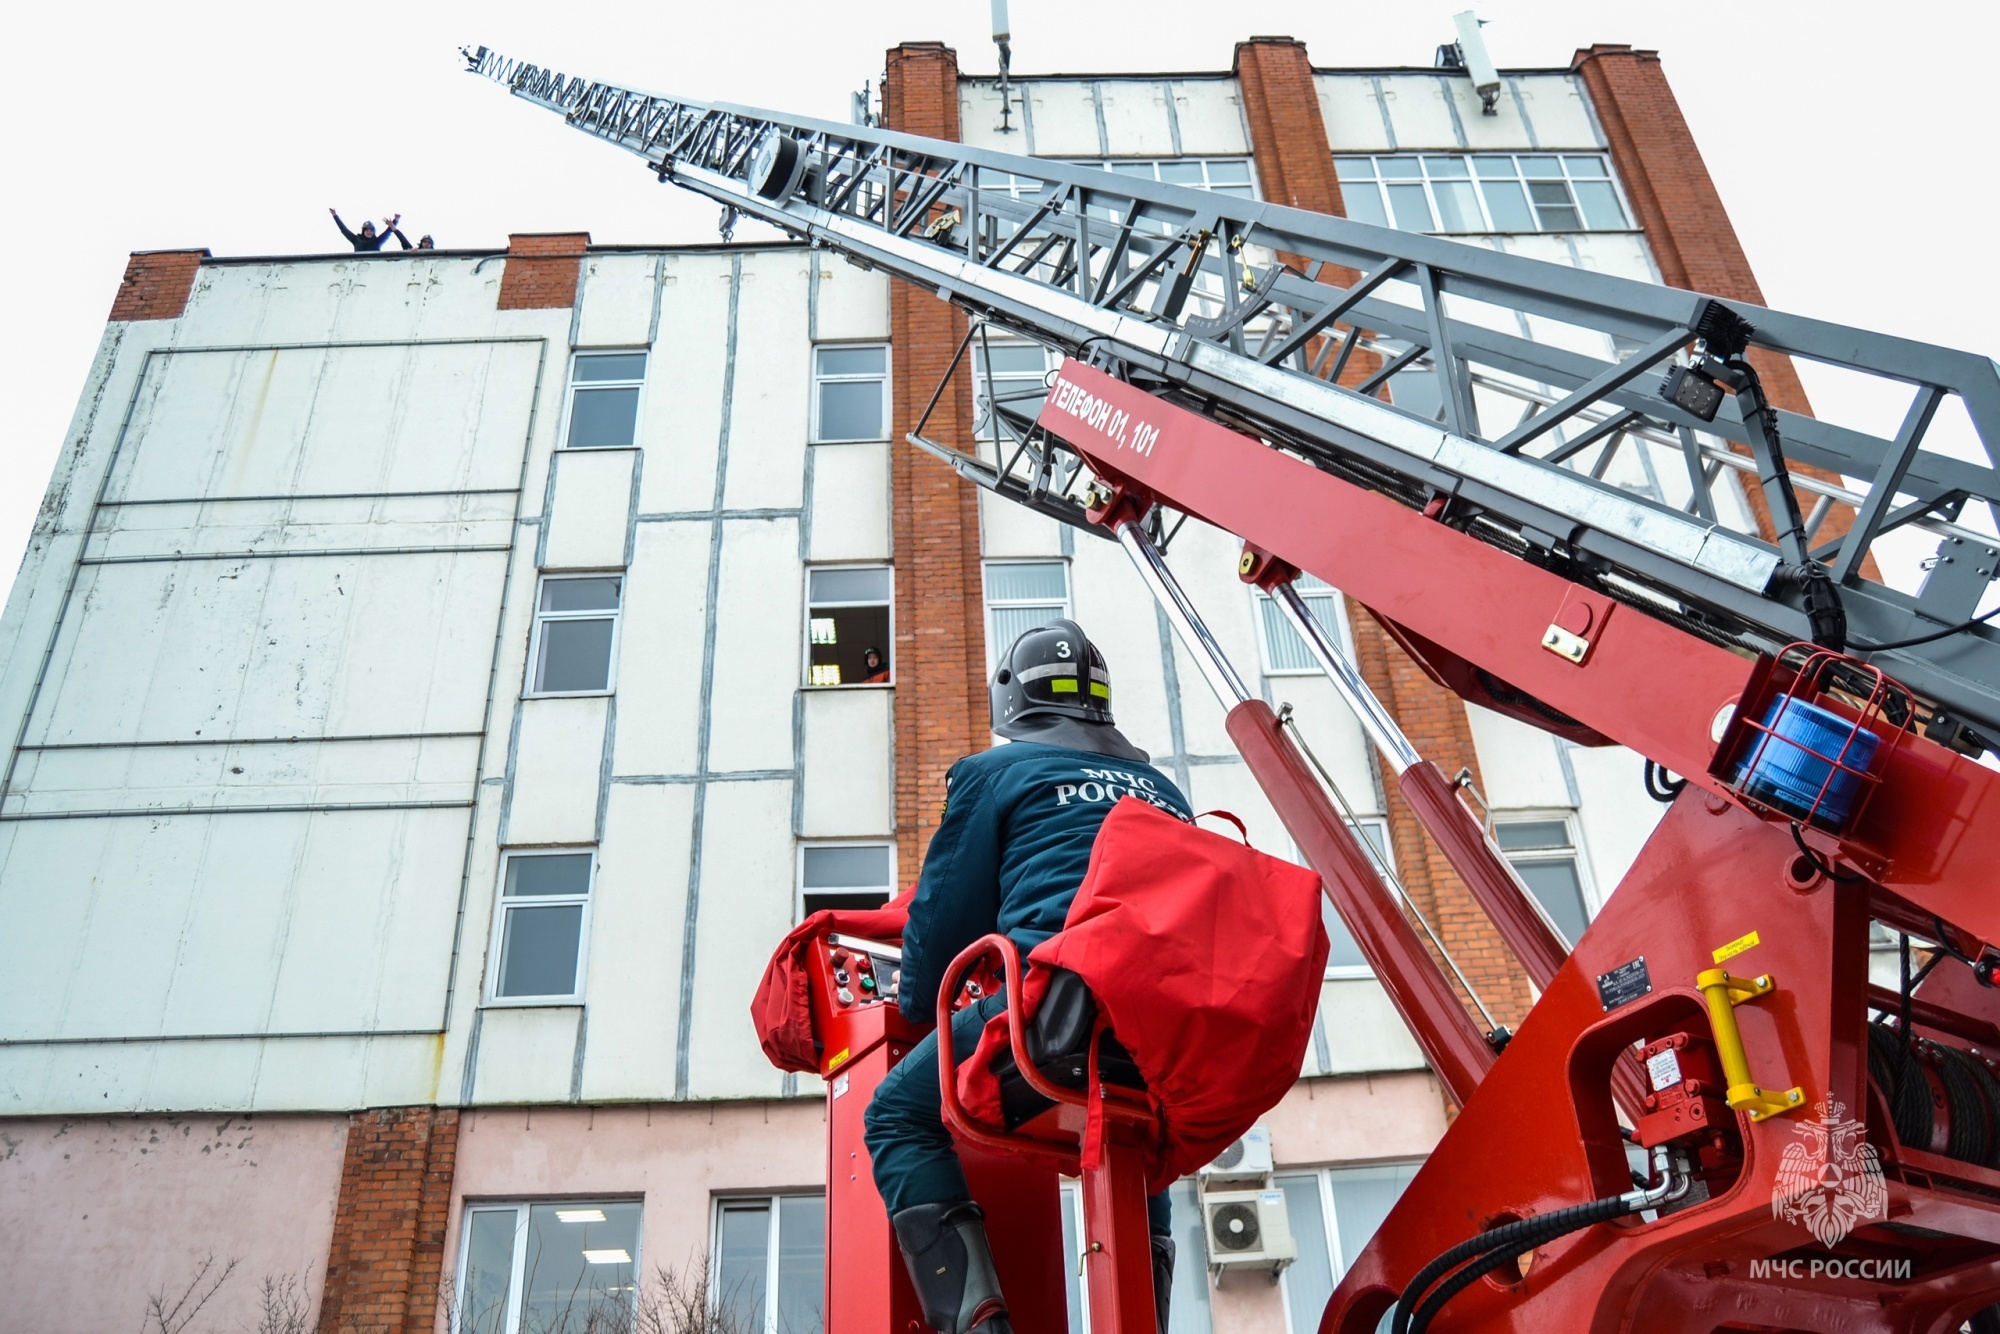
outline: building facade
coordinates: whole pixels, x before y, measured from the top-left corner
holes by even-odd
[[[1116,548],[972,490],[902,441],[931,397],[965,329],[949,305],[798,245],[596,248],[581,234],[513,237],[508,250],[219,260],[197,251],[133,255],[0,627],[0,908],[0,1276],[33,1328],[112,1328],[214,1287],[203,1321],[254,1325],[272,1282],[332,1331],[564,1330],[699,1278],[754,1330],[818,1329],[824,1090],[764,1063],[746,1009],[770,948],[805,912],[882,899],[915,876],[952,761],[984,745],[991,657],[1025,627],[1070,614],[1102,643],[1117,682],[1119,722],[1196,801],[1242,814],[1260,848],[1291,856],[1290,842],[1227,741],[1221,711]],[[1567,68],[1509,72],[1493,115],[1455,71],[1318,69],[1290,38],[1251,38],[1226,73],[1017,77],[1008,95],[934,43],[891,50],[881,112],[889,126],[1284,203],[1754,301],[1757,288],[1653,54],[1594,46]],[[1446,1126],[1450,1108],[1338,922],[1302,1077],[1266,1121],[1299,1257],[1279,1279],[1237,1271],[1212,1284],[1194,1187],[1181,1187],[1175,1333],[1313,1329],[1327,1293]],[[1429,759],[1472,776],[1521,875],[1572,936],[1628,867],[1656,818],[1631,753],[1577,748],[1461,702],[1427,679],[1360,609],[1322,586],[1308,596]],[[1528,985],[1281,617],[1236,579],[1234,539],[1189,525],[1170,560],[1234,658],[1296,716],[1368,835],[1500,1023],[1519,1021]],[[925,429],[964,450],[988,431],[970,376],[956,376]],[[997,342],[991,371],[1030,393],[1047,367],[1040,348]],[[1642,448],[1606,465],[1617,483],[1677,500]],[[1807,406],[1786,366],[1765,381],[1784,407]]]

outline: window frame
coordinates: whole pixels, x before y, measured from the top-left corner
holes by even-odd
[[[1583,843],[1579,812],[1571,808],[1523,808],[1492,811],[1493,844],[1510,866],[1518,860],[1533,862],[1571,861],[1576,872],[1587,925],[1595,920],[1603,906]],[[1568,841],[1564,848],[1555,848],[1508,850],[1500,849],[1498,830],[1503,824],[1562,823]]]
[[[1276,1165],[1272,1177],[1272,1189],[1278,1189],[1278,1178],[1311,1174],[1316,1180],[1322,1214],[1322,1227],[1326,1239],[1327,1257],[1336,1291],[1345,1277],[1349,1266],[1340,1239],[1337,1206],[1333,1189],[1333,1173],[1354,1170],[1406,1167],[1421,1167],[1426,1159],[1395,1158],[1376,1161],[1362,1161],[1312,1165]],[[1290,1277],[1292,1266],[1288,1265],[1278,1276],[1277,1286],[1287,1334],[1314,1334],[1310,1331],[1296,1331],[1291,1318]]]
[[[558,574],[542,574],[536,582],[531,612],[532,624],[521,695],[521,699],[585,698],[608,697],[616,693],[618,662],[622,633],[624,585],[629,576],[626,569],[565,572]],[[597,689],[570,691],[551,691],[534,689],[534,682],[538,678],[545,623],[550,620],[583,620],[604,619],[608,616],[612,622],[611,639],[609,644],[605,686]],[[542,609],[545,587],[551,583],[573,580],[607,578],[618,579],[618,605],[610,609],[546,612]]]
[[[996,644],[993,614],[997,607],[1006,609],[1051,606],[1046,599],[1001,599],[997,604],[988,594],[988,571],[995,567],[1005,566],[1052,565],[1062,568],[1064,589],[1060,619],[1074,619],[1074,587],[1071,558],[1060,556],[1045,557],[1007,557],[982,560],[980,567],[983,629],[986,642],[986,674],[990,680],[998,664],[998,655],[1011,645]]]
[[[790,1198],[818,1199],[824,1205],[826,1190],[796,1189],[778,1189],[766,1191],[732,1191],[711,1193],[709,1212],[708,1278],[711,1313],[719,1312],[722,1295],[720,1287],[721,1249],[721,1218],[725,1205],[763,1203],[768,1210],[769,1226],[766,1242],[765,1307],[764,1329],[746,1334],[780,1334],[776,1301],[782,1240],[778,1234],[781,1226],[780,1200]],[[821,1258],[822,1280],[828,1259],[827,1248],[823,1244]],[[822,1311],[822,1325],[829,1314]]]
[[[1376,851],[1363,830],[1356,829],[1355,825],[1373,825],[1379,829],[1382,839],[1380,850],[1382,860],[1392,874],[1398,874],[1391,823],[1387,814],[1362,813],[1352,823],[1343,818],[1343,823],[1363,842],[1365,851]],[[1376,976],[1369,964],[1334,964],[1330,957],[1323,974],[1322,981],[1374,980]],[[1302,866],[1309,865],[1294,840],[1290,842],[1291,860]]]
[[[795,922],[802,922],[808,914],[806,899],[807,888],[804,883],[806,853],[812,849],[855,847],[886,847],[888,854],[888,882],[885,888],[888,900],[893,900],[898,892],[898,866],[897,847],[893,837],[862,837],[849,839],[817,838],[799,840],[795,860]],[[865,887],[854,892],[866,892]]]
[[[476,1212],[515,1212],[514,1250],[509,1274],[507,1303],[502,1326],[503,1334],[519,1330],[526,1264],[526,1239],[530,1209],[536,1206],[589,1206],[638,1204],[640,1209],[634,1240],[631,1264],[633,1278],[632,1307],[636,1313],[644,1268],[645,1224],[645,1195],[597,1194],[586,1196],[508,1197],[488,1199],[468,1197],[459,1201],[457,1252],[457,1271],[453,1280],[454,1322],[463,1320],[466,1282],[470,1272],[471,1216]]]
[[[586,845],[541,846],[503,849],[496,884],[482,1008],[520,1008],[573,1006],[582,1004],[587,991],[590,932],[592,923],[599,848],[595,843]],[[499,994],[508,915],[513,911],[505,894],[508,867],[514,859],[541,856],[575,855],[587,852],[590,858],[588,882],[583,895],[517,896],[522,900],[519,906],[563,906],[578,902],[582,908],[578,925],[577,959],[573,990],[566,995],[553,993],[528,996],[504,996]]]
[[[1274,666],[1275,656],[1265,620],[1265,603],[1275,604],[1276,599],[1263,589],[1251,586],[1253,614],[1258,642],[1260,671],[1266,678],[1294,678],[1323,677],[1327,674],[1315,658],[1309,666],[1285,668]],[[1302,572],[1300,579],[1312,578],[1319,587],[1298,589],[1302,598],[1330,596],[1335,612],[1334,637],[1339,648],[1351,661],[1356,655],[1344,592],[1325,582]],[[1296,634],[1288,619],[1283,626]]]
[[[815,445],[871,444],[889,442],[894,432],[892,386],[894,355],[892,344],[886,339],[818,340],[811,345],[810,359],[809,426],[808,444]],[[883,353],[883,369],[880,374],[882,435],[876,437],[828,439],[822,433],[820,387],[825,383],[858,383],[873,379],[874,375],[826,374],[821,371],[821,351],[827,349],[857,349],[878,347]]]
[[[1594,234],[1634,234],[1642,231],[1607,150],[1467,150],[1334,154],[1337,178],[1341,159],[1366,161],[1370,164],[1378,205],[1387,228],[1400,231],[1386,187],[1392,179],[1400,183],[1419,183],[1423,188],[1433,227],[1413,234],[1455,237],[1478,236],[1568,236]],[[1484,228],[1480,230],[1444,230],[1436,226],[1441,217],[1432,179],[1422,165],[1423,158],[1457,158],[1467,163],[1465,180],[1471,183]],[[1506,180],[1518,185],[1537,227],[1526,231],[1497,227],[1483,187],[1487,180]],[[1581,226],[1570,229],[1542,228],[1540,211],[1527,187],[1532,180],[1559,180],[1565,185]],[[1573,185],[1577,181],[1609,181],[1626,223],[1621,227],[1589,227]],[[1559,161],[1559,177],[1527,177],[1519,162],[1522,157],[1550,157]],[[1416,162],[1418,174],[1409,178],[1385,178],[1377,163],[1384,158]],[[1514,167],[1512,176],[1480,176],[1473,159],[1506,157]],[[1566,160],[1573,157],[1595,157],[1604,164],[1604,176],[1574,177]],[[1340,178],[1342,194],[1365,183],[1359,178]]]
[[[808,564],[802,567],[802,605],[800,689],[812,691],[881,690],[892,689],[896,686],[899,655],[895,650],[896,624],[896,567],[890,561],[838,561]],[[833,608],[886,606],[888,613],[889,679],[884,682],[869,683],[864,681],[818,684],[811,681],[812,653],[811,623],[814,606]],[[846,570],[878,570],[888,571],[890,591],[885,602],[828,601],[815,603],[812,597],[812,577],[815,572]]]
[[[651,368],[651,348],[646,346],[575,348],[571,350],[566,388],[558,437],[558,452],[572,450],[579,452],[614,451],[622,449],[638,449],[645,419],[646,388]],[[587,393],[592,390],[637,387],[632,440],[626,445],[572,446],[569,442],[576,397],[580,387]],[[614,355],[640,355],[646,358],[645,369],[637,380],[619,380],[579,382],[576,377],[577,364],[581,359]]]

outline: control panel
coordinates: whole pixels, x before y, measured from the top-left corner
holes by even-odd
[[[830,932],[814,941],[809,960],[809,988],[815,1040],[820,1050],[822,1075],[829,1077],[884,1042],[892,1043],[896,1057],[921,1035],[924,1027],[911,1025],[897,1006],[901,977],[901,954],[898,945]]]
[[[834,934],[824,938],[820,945],[827,957],[825,985],[830,988],[832,1002],[837,1009],[895,1003],[901,978],[899,947],[853,937]]]

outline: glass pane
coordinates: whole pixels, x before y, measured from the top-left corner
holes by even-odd
[[[1426,157],[1422,159],[1425,174],[1433,179],[1464,179],[1467,175],[1467,163],[1465,158],[1452,156],[1450,157]]]
[[[1485,200],[1495,230],[1503,232],[1530,232],[1535,230],[1535,224],[1521,185],[1515,181],[1489,181],[1481,183]]]
[[[841,375],[881,375],[885,373],[887,351],[883,346],[857,346],[853,347],[823,347],[818,350],[819,374],[828,376]]]
[[[536,692],[555,693],[603,690],[608,688],[613,622],[608,619],[548,620],[543,623],[540,658],[535,684]]]
[[[1604,157],[1594,156],[1564,156],[1563,161],[1572,178],[1588,178],[1609,176]]]
[[[883,399],[882,381],[877,380],[823,382],[819,388],[819,440],[825,442],[857,440],[878,440],[884,438]]]
[[[1616,229],[1625,227],[1627,222],[1613,186],[1609,181],[1580,181],[1573,183],[1574,192],[1589,227],[1593,229]]]
[[[1536,181],[1529,184],[1530,195],[1536,207],[1542,230],[1549,231],[1580,230],[1581,220],[1571,201],[1567,184],[1559,181]]]
[[[1061,603],[1067,596],[1066,568],[1060,561],[1043,563],[989,564],[985,569],[985,588],[988,601],[1038,600]]]
[[[1375,159],[1378,172],[1384,178],[1394,178],[1409,179],[1418,177],[1420,173],[1419,165],[1416,159],[1404,157],[1383,157]]]
[[[1183,160],[1162,162],[1158,164],[1158,178],[1164,182],[1175,184],[1199,186],[1205,183],[1203,164],[1199,161],[1190,161]]]
[[[1077,164],[1083,166],[1102,166],[1112,172],[1151,179],[1156,179],[1154,164],[1150,162],[1116,161],[1101,164],[1085,162]]]
[[[577,382],[643,380],[646,366],[646,353],[626,353],[606,355],[579,355],[576,360],[573,378]]]
[[[466,1269],[460,1300],[460,1328],[453,1334],[503,1334],[511,1275],[517,1217],[516,1209],[469,1211]]]
[[[886,846],[864,846],[809,847],[803,850],[803,885],[807,888],[880,888],[890,884],[890,849]]]
[[[1333,1291],[1334,1277],[1328,1248],[1326,1221],[1322,1211],[1317,1172],[1276,1176],[1274,1185],[1284,1193],[1289,1225],[1298,1251],[1297,1257],[1282,1275],[1293,1330],[1316,1330]]]
[[[810,571],[809,602],[816,606],[845,603],[876,604],[890,601],[892,594],[892,581],[889,566],[837,569],[814,569]]]
[[[1433,229],[1434,224],[1424,188],[1421,184],[1394,184],[1387,187],[1394,224],[1400,230],[1426,232]]]
[[[503,896],[512,897],[567,895],[582,896],[588,892],[592,854],[517,855],[508,859]]]
[[[890,610],[886,602],[873,605],[812,608],[814,622],[831,622],[831,633],[815,633],[809,653],[809,680],[816,685],[861,684],[888,684],[891,680]]]
[[[1283,609],[1273,598],[1259,597],[1258,602],[1269,672],[1319,671],[1317,660],[1290,622]]]
[[[1368,962],[1352,935],[1329,901],[1322,897],[1322,921],[1331,943],[1327,962],[1327,968],[1368,968]]]
[[[820,1334],[824,1330],[825,1204],[823,1195],[781,1197],[779,1201],[778,1334]]]
[[[615,577],[547,580],[543,585],[540,609],[544,611],[563,612],[616,609],[619,605],[620,579]]]
[[[1481,156],[1472,159],[1475,174],[1483,178],[1506,178],[1516,175],[1515,165],[1510,157],[1502,156]]]
[[[628,447],[634,443],[639,388],[579,388],[573,394],[571,418],[567,445],[571,448]]]
[[[640,1206],[635,1203],[587,1205],[565,1203],[530,1207],[524,1272],[521,1330],[528,1334],[560,1330],[592,1331],[630,1328],[635,1306]]]
[[[1244,160],[1224,160],[1211,160],[1206,163],[1208,179],[1211,184],[1238,183],[1250,183],[1249,163]]]
[[[1294,579],[1294,588],[1304,596],[1317,592],[1331,594],[1336,591],[1322,579],[1302,570]],[[1331,626],[1334,622],[1329,621],[1325,622]]]
[[[1354,1264],[1420,1166],[1416,1163],[1329,1171],[1343,1264],[1349,1268]]]
[[[803,915],[808,916],[821,910],[844,911],[866,911],[881,908],[889,901],[890,895],[887,890],[867,891],[807,891],[802,894]]]
[[[1562,172],[1557,158],[1550,156],[1523,156],[1518,159],[1524,176],[1531,178],[1562,177]]]
[[[1051,621],[1063,618],[1064,608],[1060,605],[1045,606],[1026,606],[996,607],[991,609],[991,639],[989,646],[996,661],[1022,635],[1031,630],[1047,626]]]
[[[1496,840],[1501,849],[1510,851],[1529,849],[1565,848],[1571,846],[1567,823],[1560,820],[1542,821],[1511,821],[1496,824]]]
[[[751,1334],[761,1334],[763,1327],[770,1224],[770,1211],[767,1204],[723,1204],[717,1230],[718,1254],[715,1261],[716,1301],[718,1308],[733,1318],[733,1323],[725,1327]]]
[[[569,996],[575,991],[583,906],[579,904],[508,907],[506,913],[497,994],[502,997]]]
[[[1574,859],[1566,859],[1516,862],[1515,868],[1566,940],[1573,944],[1581,939],[1589,922]]]
[[[1372,180],[1345,184],[1342,188],[1342,197],[1347,217],[1356,221],[1384,227],[1389,225],[1378,186]]]
[[[1073,1334],[1083,1334],[1084,1324],[1081,1277],[1079,1271],[1080,1252],[1077,1231],[1078,1187],[1065,1182],[1060,1189],[1062,1238],[1068,1319],[1068,1330]]]
[[[1206,1255],[1203,1223],[1194,1181],[1185,1178],[1170,1186],[1168,1192],[1173,1208],[1172,1228],[1177,1245],[1177,1260],[1174,1270],[1169,1334],[1212,1334],[1209,1287],[1205,1266],[1201,1259]]]
[[[1376,174],[1373,162],[1365,157],[1337,157],[1335,161],[1337,178],[1342,182],[1374,180]]]
[[[1433,183],[1439,217],[1440,230],[1447,232],[1480,232],[1485,230],[1485,224],[1474,194],[1474,187],[1470,181],[1446,181]]]
[[[1031,375],[1039,379],[1047,371],[1047,358],[1044,349],[1039,346],[997,344],[976,353],[981,375],[984,375],[989,359],[993,375],[1002,377],[1013,375]]]

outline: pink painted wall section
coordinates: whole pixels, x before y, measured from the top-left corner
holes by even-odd
[[[643,1196],[640,1267],[648,1276],[660,1267],[679,1268],[706,1255],[712,1199],[721,1194],[824,1189],[825,1105],[819,1097],[783,1101],[637,1105],[589,1108],[519,1108],[465,1111],[460,1123],[455,1180],[445,1254],[445,1274],[455,1275],[460,1265],[460,1223],[465,1201],[602,1196]]]
[[[183,1292],[206,1256],[239,1262],[192,1327],[201,1330],[255,1329],[263,1280],[289,1276],[309,1287],[308,1311],[315,1310],[332,1230],[347,1123],[342,1116],[238,1116],[212,1115],[0,1119],[0,1327],[24,1330],[137,1330],[144,1327],[149,1295]]]

